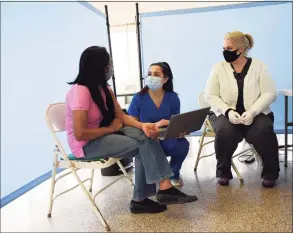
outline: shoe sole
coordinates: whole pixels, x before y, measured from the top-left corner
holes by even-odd
[[[198,200],[198,198],[195,198],[197,199],[187,201],[183,201],[182,199],[182,201],[178,200],[169,201],[167,202],[166,200],[166,202],[158,200],[157,200],[159,205],[172,205],[181,204],[185,204],[194,202]]]
[[[266,188],[274,188],[275,187],[275,183],[274,185],[266,185],[262,184],[263,187]]]
[[[219,185],[224,186],[229,186],[229,183],[223,183],[225,184],[221,183],[218,182]]]
[[[160,210],[162,211],[154,211],[140,210],[136,210],[130,209],[130,212],[133,214],[152,214],[161,213],[167,210],[167,208],[165,209]]]

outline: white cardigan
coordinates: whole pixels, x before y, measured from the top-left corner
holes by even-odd
[[[244,80],[243,99],[245,109],[251,111],[254,115],[258,115],[261,113],[267,114],[271,112],[269,105],[277,99],[277,91],[274,83],[270,76],[264,63],[256,59],[252,59],[252,62],[247,73]],[[211,110],[218,116],[222,114],[224,115],[226,111],[230,108],[235,110],[238,96],[238,89],[237,82],[234,76],[234,71],[230,63],[223,61],[214,66],[206,85],[205,94],[205,98],[207,102],[211,107]]]

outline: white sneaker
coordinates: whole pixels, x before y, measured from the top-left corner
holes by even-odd
[[[183,177],[179,176],[179,179],[172,179],[170,180],[172,185],[175,187],[183,186],[184,183],[182,178]]]

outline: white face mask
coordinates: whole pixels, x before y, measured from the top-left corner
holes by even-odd
[[[162,78],[152,76],[148,76],[146,79],[146,84],[149,88],[150,90],[155,91],[159,89],[163,86],[162,82]]]

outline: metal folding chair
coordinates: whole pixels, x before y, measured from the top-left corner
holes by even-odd
[[[216,140],[212,140],[208,142],[204,142],[205,138],[208,137],[215,137],[215,133],[211,124],[208,118],[209,117],[207,117],[204,123],[204,127],[202,135],[199,142],[199,148],[198,152],[194,169],[195,173],[197,170],[200,159],[207,157],[214,156],[215,152],[212,153],[207,155],[201,155],[201,154],[203,147],[209,144],[214,142]],[[243,155],[248,154],[246,153],[252,152],[255,156],[258,161],[260,160],[258,155],[256,151],[251,144],[247,144],[251,147],[238,153],[232,156],[232,167],[241,183],[244,183],[244,179],[242,177],[233,161],[233,158]],[[198,103],[201,108],[208,107],[210,106],[206,103],[204,96],[204,92],[202,92],[198,97]]]
[[[92,205],[93,209],[97,215],[99,219],[107,231],[110,231],[110,228],[100,211],[95,202],[96,196],[105,190],[121,179],[125,178],[129,180],[133,187],[132,179],[128,175],[125,169],[121,163],[119,158],[109,158],[107,161],[103,158],[99,158],[93,161],[93,160],[90,161],[80,160],[76,158],[72,155],[66,153],[61,143],[56,134],[59,132],[65,132],[66,116],[66,107],[65,103],[56,103],[48,106],[46,113],[46,121],[49,129],[54,139],[55,143],[54,156],[51,182],[50,201],[49,207],[48,218],[51,218],[53,203],[57,198],[66,193],[80,186]],[[123,173],[123,175],[113,181],[92,195],[92,189],[94,174],[94,169],[100,169],[109,167],[116,163],[117,163]],[[58,181],[66,176],[72,174],[78,182],[78,184],[60,193],[54,197],[55,186]],[[85,169],[91,169],[91,177],[82,181],[77,172],[80,169]],[[61,168],[70,170],[56,178],[56,172],[57,168]],[[90,181],[90,186],[88,191],[84,184],[86,181]]]

